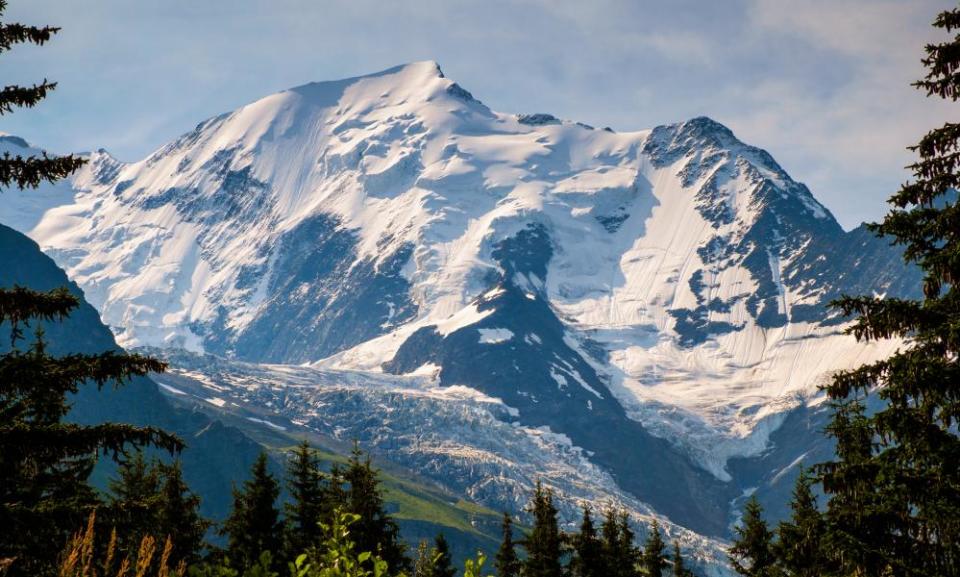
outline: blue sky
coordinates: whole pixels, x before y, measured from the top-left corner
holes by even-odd
[[[41,107],[1,118],[0,128],[57,152],[106,148],[122,160],[137,160],[209,116],[232,109],[270,93],[307,82],[359,75],[413,60],[437,60],[446,73],[494,109],[505,112],[548,112],[557,116],[621,130],[641,129],[705,114],[731,127],[742,140],[769,150],[795,179],[805,182],[847,228],[885,213],[885,200],[908,175],[902,167],[912,160],[905,148],[933,125],[958,118],[956,105],[927,100],[907,85],[923,72],[919,61],[923,44],[939,38],[929,25],[936,12],[954,3],[937,0],[715,0],[695,1],[563,0],[11,0],[5,20],[64,26],[57,40],[42,48],[22,47],[0,57],[4,84],[35,82],[47,76],[61,85]]]

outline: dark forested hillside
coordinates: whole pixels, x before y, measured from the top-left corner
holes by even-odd
[[[201,511],[210,517],[223,518],[230,504],[229,491],[223,490],[243,476],[259,450],[258,445],[235,428],[227,427],[201,413],[175,408],[168,403],[150,378],[134,378],[127,386],[114,389],[109,386],[98,392],[94,386],[83,387],[74,398],[70,419],[78,423],[89,424],[116,422],[156,426],[177,434],[186,442],[187,448],[182,455],[185,478],[190,486],[203,497]],[[82,299],[83,293],[50,258],[43,254],[35,242],[8,227],[0,225],[0,287],[19,285],[42,291],[68,286],[71,292]],[[74,353],[97,353],[118,348],[109,329],[103,325],[95,309],[83,301],[79,308],[64,321],[42,323],[50,352],[55,355]],[[95,474],[102,484],[106,472],[101,469]],[[9,341],[3,338],[0,347],[9,348]],[[100,467],[110,467],[104,461]],[[32,340],[28,333],[27,342]]]

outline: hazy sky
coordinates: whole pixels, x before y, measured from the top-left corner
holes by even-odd
[[[35,82],[47,76],[61,85],[41,107],[0,118],[0,129],[58,152],[105,148],[123,160],[137,160],[209,116],[232,109],[270,93],[307,82],[360,75],[409,61],[432,59],[451,77],[496,111],[541,112],[620,130],[636,130],[705,114],[729,126],[744,141],[767,149],[795,179],[806,183],[847,228],[885,213],[885,200],[908,175],[902,168],[912,157],[904,148],[935,124],[958,119],[957,106],[926,99],[907,85],[923,72],[919,61],[924,43],[940,39],[929,25],[937,11],[955,4],[937,0],[573,0],[312,0],[11,0],[5,20],[64,26],[60,35],[44,48],[22,47],[0,57],[3,84]]]

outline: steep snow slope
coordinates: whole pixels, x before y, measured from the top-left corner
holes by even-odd
[[[720,535],[728,524],[731,501],[759,479],[730,472],[730,458],[759,458],[790,410],[806,404],[831,371],[878,357],[895,345],[857,345],[823,305],[842,292],[905,293],[917,275],[897,266],[897,253],[860,230],[846,233],[803,185],[792,180],[766,152],[739,142],[729,130],[706,117],[629,134],[596,129],[543,114],[509,115],[492,111],[442,74],[435,63],[420,62],[359,78],[311,84],[279,93],[208,121],[142,161],[126,165],[99,151],[73,182],[74,194],[50,191],[43,204],[0,207],[0,222],[11,222],[37,240],[79,283],[123,344],[183,348],[256,362],[311,364],[325,370],[350,371],[375,383],[378,373],[430,375],[440,387],[467,386],[509,404],[523,425],[564,434],[610,475],[622,490],[697,530]]]

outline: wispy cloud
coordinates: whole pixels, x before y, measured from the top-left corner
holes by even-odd
[[[936,38],[929,24],[936,12],[953,4],[944,0],[676,0],[672,1],[580,0],[412,0],[400,3],[377,0],[204,0],[85,0],[11,0],[8,19],[64,25],[62,36],[44,48],[22,48],[0,57],[0,71],[7,82],[27,82],[47,76],[61,82],[59,92],[40,108],[5,117],[2,128],[59,151],[106,147],[122,158],[137,159],[207,117],[296,84],[362,74],[411,60],[434,59],[453,77],[494,108],[510,112],[547,111],[565,117],[624,130],[638,129],[706,113],[731,126],[743,140],[768,149],[795,178],[806,182],[848,227],[883,214],[885,199],[906,176],[902,168],[911,158],[904,148],[930,126],[958,116],[954,106],[928,101],[907,85],[921,73],[919,61],[923,43]]]

